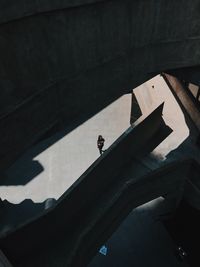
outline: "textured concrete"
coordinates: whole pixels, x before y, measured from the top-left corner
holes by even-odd
[[[147,114],[152,107],[161,103],[164,102],[163,117],[165,123],[174,131],[151,153],[157,155],[157,159],[165,160],[168,154],[172,151],[178,148],[189,136],[189,129],[186,122],[184,115],[180,107],[163,78],[161,76],[157,76],[142,85],[138,87],[134,90],[134,94],[135,94],[139,105],[141,109],[143,114]]]
[[[94,164],[83,176],[84,179],[79,179],[68,192],[61,198],[56,206],[48,211],[43,216],[20,228],[6,237],[5,233],[1,240],[1,246],[16,266],[49,266],[82,266],[92,257],[99,245],[103,243],[133,208],[159,196],[167,194],[182,189],[183,183],[188,176],[190,167],[189,162],[181,162],[162,169],[142,177],[141,169],[146,173],[150,172],[145,166],[142,168],[130,168],[130,173],[120,173],[118,179],[116,176],[113,183],[114,187],[110,185],[110,191],[108,184],[111,177],[107,177],[106,174],[113,173],[112,169],[105,167],[109,154],[109,149],[97,162],[102,168],[98,169],[98,165]],[[130,149],[141,147],[141,138],[149,137],[150,130],[147,132],[144,127],[138,127],[144,124],[149,130],[149,122],[151,125],[151,132],[153,127],[153,123],[158,126],[156,116],[149,115],[150,119],[139,120],[135,129],[140,129],[135,137],[134,142],[130,145],[129,130],[121,138],[122,144],[118,143],[111,145],[111,154],[112,158],[109,165],[113,162],[119,169],[119,160],[116,156],[120,154],[120,163]],[[93,174],[92,180],[87,183],[89,174]],[[100,179],[93,169],[97,168],[100,176]],[[37,252],[37,258],[32,258],[31,254]],[[123,179],[123,183],[117,185],[117,181]],[[58,235],[55,229],[59,229],[59,231],[63,235]],[[128,178],[129,182],[125,184],[124,177]],[[100,191],[105,192],[100,194],[97,201],[97,195]],[[122,140],[127,136],[128,143]],[[69,207],[66,206],[66,200],[69,201]],[[160,119],[162,110],[159,110],[159,117]],[[40,246],[44,248],[42,255]],[[16,245],[20,242],[20,248]],[[85,200],[80,203],[80,199]],[[102,174],[99,170],[104,171]],[[148,142],[148,138],[146,141],[142,143]],[[137,175],[133,175],[134,171]],[[75,200],[75,192],[77,196]],[[39,237],[36,233],[40,233]],[[31,240],[30,244],[27,240]],[[123,152],[125,148],[126,153]],[[131,153],[134,153],[134,149]]]
[[[159,75],[151,79],[145,83],[138,87],[134,89],[134,93],[141,109],[143,114],[148,113],[152,108],[154,106],[164,102],[163,117],[165,122],[173,131],[170,135],[153,150],[150,156],[145,159],[145,163],[152,169],[157,168],[161,164],[166,162],[164,161],[170,162],[176,159],[186,158],[188,157],[193,158],[200,163],[200,151],[196,145],[196,141],[198,137],[198,131],[188,115],[174,96],[163,78]]]
[[[180,163],[172,165],[154,173],[145,176],[141,179],[134,179],[123,187],[118,188],[119,191],[112,190],[103,196],[94,208],[94,215],[90,214],[88,220],[83,220],[82,216],[81,225],[77,228],[79,229],[74,238],[74,240],[62,230],[63,235],[56,238],[53,243],[49,241],[47,246],[41,252],[38,244],[37,248],[34,248],[34,251],[38,250],[37,258],[32,258],[31,253],[27,258],[23,257],[20,257],[20,248],[17,253],[15,248],[11,248],[17,240],[22,244],[26,244],[26,249],[29,244],[27,241],[23,240],[24,231],[19,231],[20,236],[15,240],[17,233],[16,233],[6,240],[1,240],[4,249],[16,265],[21,267],[28,266],[32,267],[33,266],[52,267],[59,266],[85,266],[89,259],[96,253],[98,249],[117,228],[133,207],[136,207],[147,201],[155,198],[161,194],[165,195],[172,190],[176,191],[180,189],[180,185],[189,174],[187,162],[180,162]],[[33,250],[33,238],[31,238],[31,246]],[[57,215],[57,222],[59,217],[58,215]],[[53,233],[51,232],[51,238]],[[26,238],[28,241],[30,238]]]
[[[114,267],[131,267],[135,266],[146,267],[146,266],[151,267],[159,266],[166,267],[184,267],[188,266],[187,264],[178,260],[175,254],[175,245],[160,221],[155,219],[153,215],[154,208],[150,207],[155,205],[157,200],[152,201],[152,202],[137,208],[130,213],[117,230],[105,243],[108,250],[106,256],[98,253],[87,267]]]
[[[50,129],[59,123],[61,128],[67,125],[71,128],[93,115],[117,98],[151,76],[150,72],[158,72],[165,69],[196,65],[200,62],[199,42],[199,1],[195,0],[191,3],[185,0],[174,1],[169,3],[159,0],[155,6],[155,1],[134,1],[105,1],[84,6],[87,2],[76,1],[77,7],[72,9],[72,4],[63,6],[63,0],[54,5],[46,3],[28,4],[24,1],[14,2],[2,2],[0,33],[1,38],[0,47],[0,58],[1,113],[0,126],[1,131],[0,140],[0,169],[5,169],[22,153]],[[36,160],[37,173],[43,170]],[[26,248],[27,240],[22,245]],[[46,183],[41,190],[45,190]],[[55,226],[56,220],[51,224]],[[179,9],[179,16],[176,15]]]
[[[26,199],[30,199],[34,202],[42,202],[49,198],[53,198],[58,199],[82,174],[99,156],[99,151],[97,148],[97,138],[100,133],[105,139],[105,144],[104,149],[109,148],[112,143],[129,127],[130,123],[131,101],[131,94],[125,95],[96,115],[66,135],[61,133],[52,137],[42,142],[30,150],[22,157],[7,171],[6,176],[0,188],[0,194],[2,199],[7,199],[9,202],[17,204]],[[48,149],[49,144],[53,144],[51,145]]]
[[[138,1],[127,0],[115,1],[54,1],[24,1],[4,0],[0,5],[0,84],[1,90],[0,95],[0,130],[0,169],[3,170],[16,160],[26,149],[32,145],[53,126],[57,125],[61,128],[77,124],[98,112],[108,104],[154,75],[151,72],[157,73],[165,69],[177,68],[198,65],[200,61],[199,44],[199,34],[200,28],[198,7],[200,2],[196,0],[190,3],[186,0],[173,1],[168,3],[162,0]],[[176,15],[179,9],[179,16]]]
[[[170,75],[166,74],[165,73],[164,77],[166,80],[172,91],[175,95],[178,101],[180,101],[181,104],[187,112],[193,122],[199,131],[200,133],[200,110],[198,106],[194,104],[194,103],[188,94],[183,87],[180,81],[176,78]]]
[[[186,93],[177,79],[168,75],[160,76],[160,75],[151,79],[142,85],[134,89],[135,96],[143,114],[148,113],[152,106],[157,105],[160,103],[164,102],[163,117],[165,123],[174,131],[162,142],[145,158],[141,159],[143,163],[151,169],[154,169],[167,162],[172,162],[175,160],[185,158],[192,158],[200,163],[200,151],[196,144],[197,139],[199,135],[198,127],[199,121],[199,112],[197,108]],[[193,167],[193,174],[191,173],[192,180],[188,181],[185,190],[185,199],[193,206],[198,209],[200,209],[200,204],[199,199],[200,195],[199,186],[199,169],[195,164]]]
[[[131,161],[131,157],[140,149],[141,145],[148,143],[149,138],[156,133],[159,128],[162,121],[161,115],[163,106],[161,105],[147,117],[143,116],[137,123],[136,128],[130,128],[103,154],[69,189],[58,201],[56,205],[42,214],[38,214],[38,218],[30,221],[22,222],[18,225],[14,225],[14,228],[6,228],[6,224],[2,232],[1,246],[6,252],[12,255],[12,259],[17,259],[21,262],[23,255],[27,255],[33,251],[38,250],[40,246],[44,246],[48,243],[52,245],[55,238],[60,238],[55,230],[56,229],[60,229],[64,236],[69,238],[63,240],[63,242],[69,241],[72,242],[72,249],[76,248],[76,254],[79,246],[79,241],[75,238],[75,244],[73,244],[71,235],[77,233],[77,222],[87,220],[92,209],[95,213],[93,206],[99,198],[102,198],[103,194],[111,185],[111,183],[115,185],[117,180],[123,179],[123,175],[121,178],[120,172],[126,163]],[[46,256],[41,255],[41,264],[45,265],[49,265],[49,261],[45,264],[47,254],[45,254]],[[85,238],[85,227],[90,222],[90,218],[88,223],[81,225],[83,233],[83,238]],[[21,246],[16,246],[20,239]],[[150,124],[151,126],[151,130],[147,132]],[[80,234],[80,240],[82,248],[82,239]],[[98,216],[94,216],[94,220],[98,219]],[[39,238],[36,233],[41,233]],[[71,251],[71,247],[65,247]],[[31,243],[26,241],[31,239]],[[58,254],[62,253],[63,248]],[[69,256],[67,260],[71,260]]]
[[[0,4],[0,23],[3,23],[22,18],[35,15],[42,13],[50,12],[69,8],[79,7],[84,5],[93,4],[104,1],[106,0],[61,0],[53,1],[47,0],[39,2],[28,0],[19,0],[17,3],[12,0],[8,0],[8,1],[3,0]]]

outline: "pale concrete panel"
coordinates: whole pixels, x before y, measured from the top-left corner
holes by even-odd
[[[151,153],[156,157],[161,160],[165,160],[166,156],[173,150],[174,150],[178,147],[186,140],[189,135],[189,130],[187,125],[185,119],[184,115],[180,107],[169,88],[163,78],[159,75],[133,90],[137,99],[139,106],[141,102],[141,109],[144,114],[148,114],[153,107],[158,105],[164,102],[163,117],[165,123],[174,131]]]
[[[40,154],[35,159],[43,166],[44,171],[27,184],[24,186],[0,186],[0,194],[2,199],[6,199],[13,203],[19,203],[26,199],[31,199],[35,202],[42,202],[48,198],[59,198],[99,156],[99,152],[97,148],[97,139],[99,134],[103,135],[105,142],[105,149],[109,147],[130,125],[131,95],[127,94],[120,98],[90,119],[65,136]],[[14,164],[14,168],[7,174],[14,179],[18,179],[19,177],[15,177],[16,173],[24,175],[23,164],[26,164],[26,153],[22,159]],[[28,152],[37,148],[38,147],[32,149]],[[47,139],[44,143],[49,141]]]

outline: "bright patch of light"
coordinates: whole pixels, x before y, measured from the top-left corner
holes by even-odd
[[[174,150],[178,147],[186,140],[189,135],[189,129],[185,121],[185,118],[183,113],[175,98],[162,77],[158,75],[152,79],[140,86],[135,89],[134,92],[143,114],[148,114],[152,108],[152,107],[157,106],[163,102],[165,103],[164,105],[163,116],[165,123],[174,131],[151,153],[155,156],[161,160],[164,160],[169,153]]]

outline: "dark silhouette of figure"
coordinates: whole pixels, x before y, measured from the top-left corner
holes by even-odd
[[[102,149],[104,145],[105,140],[104,139],[101,135],[99,135],[97,141],[97,146],[99,150],[101,156],[104,151]]]

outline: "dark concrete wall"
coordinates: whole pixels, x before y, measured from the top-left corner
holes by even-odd
[[[106,105],[107,105],[121,96],[120,91],[126,84],[122,81],[125,79],[127,84],[126,88],[128,89],[129,73],[124,72],[123,63],[118,61],[116,66],[112,63],[113,69],[111,70],[110,66],[103,67],[80,76],[79,79],[73,80],[66,85],[64,81],[61,86],[53,86],[47,90],[39,93],[16,110],[0,120],[0,148],[0,169],[4,169],[8,166],[24,151],[31,145],[33,144],[54,125],[58,125],[58,129],[62,130],[62,127],[67,127],[71,128],[78,123],[82,123],[86,119],[93,115]],[[120,69],[117,68],[121,65]]]
[[[166,1],[145,1],[104,1],[100,3],[90,0],[74,1],[83,5],[75,8],[69,8],[73,1],[55,1],[56,3],[46,0],[36,4],[35,1],[11,1],[1,4],[1,17],[12,13],[20,13],[20,19],[4,24],[0,24],[1,42],[1,69],[2,87],[17,93],[9,96],[19,98],[24,98],[38,90],[49,86],[53,82],[76,75],[111,61],[121,56],[126,57],[128,53],[133,56],[132,61],[133,70],[139,70],[144,73],[152,71],[159,71],[163,66],[178,67],[182,65],[199,63],[198,51],[194,45],[199,40],[195,36],[199,33],[198,28],[199,24],[198,1],[191,3],[181,0],[166,5]],[[34,10],[34,16],[23,17],[23,13],[27,13],[26,9]],[[39,14],[44,9],[43,8],[52,12]],[[88,2],[96,2],[96,4],[84,5]],[[176,16],[177,8],[179,6],[179,16]],[[181,47],[188,51],[182,51],[177,50]],[[16,19],[16,15],[12,14],[12,19]],[[189,50],[193,43],[193,49]],[[20,91],[24,88],[25,92]]]
[[[80,230],[81,224],[91,212],[97,200],[102,196],[112,183],[115,183],[117,178],[120,179],[120,171],[124,168],[125,164],[129,163],[134,155],[139,150],[141,146],[148,142],[153,135],[158,131],[162,122],[162,113],[163,105],[161,105],[140,123],[134,128],[130,128],[83,174],[67,191],[58,201],[55,207],[47,211],[40,217],[35,219],[30,222],[25,222],[17,229],[12,229],[12,233],[6,232],[2,233],[0,239],[0,246],[9,258],[21,260],[30,253],[35,252],[49,245],[53,247],[55,242],[60,242],[64,238],[69,241],[69,246],[73,235],[79,230]]]
[[[92,115],[123,94],[152,76],[152,72],[156,73],[161,70],[199,64],[200,58],[199,46],[200,42],[198,37],[200,32],[199,13],[199,0],[194,0],[191,4],[188,0],[170,1],[163,0],[137,1],[128,0],[108,1],[87,0],[65,1],[24,1],[5,0],[0,3],[0,127],[0,169],[4,168],[10,164],[28,147],[32,144],[54,124],[61,122],[62,127],[70,124],[81,117],[85,119]],[[31,124],[36,125],[34,132]]]
[[[95,220],[91,222],[91,227],[88,227],[78,240],[78,244],[75,248],[69,262],[69,267],[79,267],[86,266],[91,258],[97,253],[99,248],[104,244],[112,234],[119,226],[122,222],[133,209],[160,196],[166,196],[174,192],[179,193],[179,190],[183,192],[185,181],[190,175],[190,161],[185,160],[180,162],[174,162],[168,165],[150,173],[138,179],[134,179],[123,186],[123,187],[113,202],[109,203],[105,208],[100,211],[99,220],[95,218]]]
[[[187,181],[187,185],[184,192],[184,197],[185,201],[191,205],[193,207],[198,210],[200,210],[200,178],[199,180],[200,174],[200,164],[198,163],[193,163],[191,170],[191,173],[190,180]]]
[[[59,0],[55,1],[47,0],[43,0],[39,2],[34,0],[19,0],[16,2],[12,0],[2,0],[0,4],[0,23],[5,23],[14,20],[21,19],[21,18],[39,14],[39,13],[52,12],[52,11],[64,9],[78,7],[105,1],[106,0]]]
[[[0,266],[3,267],[12,267],[10,263],[9,264],[8,260],[5,256],[1,250],[0,253]]]

